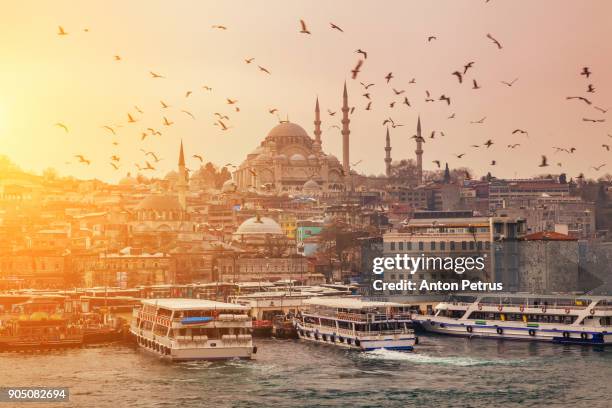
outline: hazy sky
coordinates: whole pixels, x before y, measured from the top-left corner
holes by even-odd
[[[341,133],[330,125],[339,124],[340,113],[330,117],[325,111],[340,109],[343,80],[347,80],[350,104],[357,107],[351,118],[351,162],[363,160],[355,169],[367,174],[384,172],[384,118],[406,125],[391,130],[394,159],[414,158],[414,127],[419,113],[427,136],[434,130],[447,134],[425,143],[424,168],[434,169],[434,158],[453,166],[469,166],[479,175],[491,170],[497,176],[518,177],[563,170],[574,176],[581,172],[593,177],[612,171],[612,154],[600,145],[612,143],[612,110],[605,115],[593,107],[612,108],[612,1],[513,1],[421,1],[290,1],[96,1],[15,1],[4,4],[0,19],[0,154],[6,154],[24,169],[38,171],[53,165],[63,174],[116,180],[145,160],[140,147],[164,157],[153,174],[159,176],[176,167],[178,144],[182,137],[191,169],[200,163],[190,155],[197,153],[218,164],[241,162],[278,121],[267,110],[274,107],[312,134],[314,101],[318,94],[322,111],[324,150],[341,158]],[[369,52],[357,81],[350,78],[350,71],[358,60],[357,47]],[[476,61],[461,86],[451,73],[469,61]],[[231,129],[225,132],[214,126],[214,111],[229,115]],[[371,82],[372,110],[368,112],[360,81]],[[450,107],[445,102],[425,103],[425,89],[436,99],[443,93],[452,99]],[[158,128],[164,135],[139,139],[146,127]],[[76,164],[73,154],[82,154],[93,162],[90,166]],[[109,165],[113,153],[121,157],[121,169],[116,171]],[[553,146],[578,148],[574,154],[554,153]],[[544,170],[538,167],[541,153],[547,155],[552,166]],[[300,17],[306,21],[313,35],[299,34]],[[496,143],[489,149],[469,147],[489,139]],[[242,112],[236,113],[224,99],[237,99]],[[577,100],[566,101],[565,96],[587,96],[593,105]],[[501,51],[485,36],[489,32],[503,44]],[[119,124],[116,138],[102,126]],[[587,65],[593,73],[589,80],[578,74]],[[510,134],[516,127],[529,131],[529,136]],[[391,70],[395,77],[388,86],[383,77]],[[602,123],[582,122],[582,117],[607,120]],[[169,127],[162,126],[162,115],[176,123]],[[150,70],[163,74],[165,79],[151,79]],[[330,21],[343,28],[344,34],[329,28]],[[268,68],[272,75],[258,71],[256,63]],[[54,125],[58,121],[67,124],[69,133]],[[589,82],[597,89],[595,93],[585,93]],[[229,27],[224,31],[211,28],[215,23]],[[510,88],[499,81],[519,80]],[[483,88],[471,90],[474,77]],[[56,35],[60,24],[69,35]],[[395,97],[391,87],[407,92]],[[400,104],[406,95],[413,107]],[[126,123],[129,112],[138,122]],[[609,163],[598,172],[590,167]],[[469,124],[486,116],[484,124]],[[162,110],[160,99],[172,106]],[[436,35],[438,39],[427,43],[428,35]],[[256,58],[251,65],[244,62],[246,57]],[[193,112],[195,121],[180,110]],[[212,87],[214,92],[204,92],[203,85]],[[521,143],[515,150],[506,145]],[[453,155],[467,153],[461,160]],[[399,101],[392,110],[388,104]]]

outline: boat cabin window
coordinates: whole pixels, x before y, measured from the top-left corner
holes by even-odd
[[[607,316],[599,319],[601,327],[602,326],[612,326],[612,316]]]
[[[465,313],[465,311],[461,310],[441,310],[438,312],[438,316],[445,317],[447,317],[457,319],[462,317]]]
[[[570,324],[574,323],[577,318],[575,315],[551,315],[533,314],[488,312],[476,311],[471,313],[469,317],[471,319],[486,320],[511,321],[536,322],[541,323],[547,323]]]
[[[334,320],[323,318],[320,319],[320,324],[323,326],[332,327],[336,327],[336,323]]]
[[[170,317],[172,314],[172,310],[161,308],[159,308],[157,312],[158,317],[159,316],[163,316]]]
[[[350,322],[344,321],[338,321],[338,328],[343,329],[349,330],[352,329],[351,324]]]

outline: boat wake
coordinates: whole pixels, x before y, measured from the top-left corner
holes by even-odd
[[[465,357],[452,356],[442,357],[428,355],[415,352],[404,352],[382,349],[372,351],[362,353],[362,356],[367,359],[378,360],[403,361],[412,362],[418,364],[432,364],[439,365],[462,366],[466,367],[469,366],[508,365],[521,365],[525,360],[480,359]]]

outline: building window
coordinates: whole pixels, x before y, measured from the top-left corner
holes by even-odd
[[[467,243],[466,241],[462,241],[461,244],[461,248],[462,250],[466,250],[467,248]]]
[[[420,241],[419,241],[418,245],[418,249],[421,251],[424,250],[424,242]]]
[[[482,241],[478,241],[477,244],[477,250],[481,251],[483,248],[483,243]]]
[[[412,250],[412,242],[406,242],[406,250]]]
[[[430,244],[430,250],[434,251],[436,248],[436,243],[435,241],[431,241]]]
[[[455,241],[450,241],[450,250],[453,251],[456,249]]]
[[[475,245],[474,241],[470,241],[469,244],[469,248],[470,250],[474,250],[475,249]]]
[[[403,243],[404,242],[399,242],[398,245],[400,251],[403,251],[404,250]]]
[[[395,242],[390,242],[390,250],[393,251],[395,250]]]
[[[446,248],[446,243],[447,242],[443,241],[441,242],[440,243],[440,250],[444,251]]]
[[[491,242],[487,241],[485,243],[485,248],[486,250],[490,250],[490,243]]]

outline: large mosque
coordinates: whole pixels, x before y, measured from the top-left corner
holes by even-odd
[[[317,98],[315,109],[314,140],[300,125],[287,121],[283,121],[273,128],[255,150],[249,154],[234,173],[234,179],[239,190],[261,190],[274,191],[278,193],[307,193],[343,191],[346,187],[349,170],[349,111],[347,90],[345,83],[343,95],[342,115],[343,157],[342,163],[334,156],[326,153],[322,150],[320,109]]]
[[[350,167],[349,149],[350,121],[347,89],[345,83],[343,92],[342,117],[342,163],[333,155],[327,154],[322,150],[320,109],[318,99],[315,106],[314,139],[299,125],[288,121],[282,121],[272,129],[258,147],[250,153],[233,174],[233,181],[227,181],[242,191],[266,191],[270,192],[315,195],[343,191],[359,184],[379,184],[382,180],[369,180],[369,178],[352,173]],[[390,139],[387,132],[385,151],[386,179],[410,185],[420,185],[422,181],[422,146],[420,119],[417,126],[416,174],[408,180],[400,180],[392,172]]]

